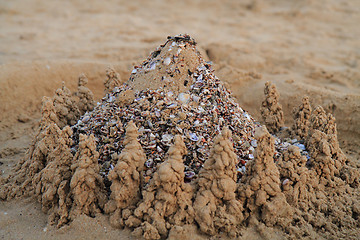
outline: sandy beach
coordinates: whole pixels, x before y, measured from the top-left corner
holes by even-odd
[[[32,144],[40,125],[43,96],[52,97],[63,82],[73,93],[78,87],[78,77],[83,72],[88,78],[87,87],[93,92],[95,101],[100,101],[104,96],[104,83],[107,67],[111,66],[117,72],[121,83],[128,81],[135,66],[140,66],[153,50],[166,42],[167,37],[186,33],[196,40],[198,49],[204,61],[211,61],[215,74],[231,92],[239,106],[262,124],[261,109],[264,98],[264,86],[267,81],[274,83],[279,93],[286,127],[293,126],[293,109],[298,107],[306,94],[313,109],[320,105],[336,118],[337,138],[341,149],[350,165],[356,169],[360,168],[360,29],[358,25],[360,18],[358,1],[284,1],[280,0],[268,1],[256,0],[236,1],[105,1],[75,1],[55,2],[40,0],[29,1],[15,0],[0,3],[0,177],[5,178],[15,173],[14,167],[26,156],[26,152]],[[107,214],[94,218],[83,215],[59,229],[48,224],[48,215],[42,212],[42,205],[32,198],[18,198],[0,202],[0,239],[137,239],[129,228],[119,229],[112,227]],[[286,239],[291,237],[276,227],[258,227],[250,226],[237,235],[238,239]],[[360,234],[359,225],[354,225],[353,229],[322,235],[318,232],[306,237],[310,239],[321,237],[355,239]],[[214,239],[233,238],[225,233],[211,236],[198,232],[189,239]],[[352,201],[360,203],[358,186],[351,186]],[[358,221],[359,216],[351,216]],[[191,227],[192,232],[199,231]]]

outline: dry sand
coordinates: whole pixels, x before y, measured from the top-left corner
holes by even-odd
[[[309,95],[312,106],[321,105],[336,117],[340,144],[348,158],[360,165],[360,70],[359,65],[360,56],[359,1],[243,1],[239,3],[235,1],[156,1],[128,2],[108,1],[104,3],[93,1],[71,1],[63,3],[40,1],[10,1],[0,3],[0,160],[2,176],[7,176],[24,155],[38,126],[42,96],[52,96],[63,80],[72,91],[76,88],[78,74],[85,73],[89,79],[89,86],[97,100],[103,96],[106,65],[112,65],[120,73],[122,82],[127,80],[133,65],[137,65],[157,46],[163,43],[165,36],[188,33],[197,40],[204,57],[214,62],[217,76],[223,81],[227,82],[241,106],[259,120],[264,83],[269,80],[275,83],[280,93],[286,125],[292,125],[292,109],[300,103],[304,94]],[[106,220],[84,217],[73,222],[71,226],[59,231],[47,226],[46,216],[40,210],[40,205],[29,200],[18,200],[10,202],[0,202],[0,237],[7,239],[27,239],[48,238],[63,239],[71,237],[78,239],[120,239],[131,238],[129,232],[112,229]],[[249,229],[242,236],[264,237]],[[281,233],[272,232],[266,238],[282,237]]]

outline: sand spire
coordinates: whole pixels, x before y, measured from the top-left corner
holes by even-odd
[[[322,180],[328,183],[332,182],[335,175],[339,176],[340,171],[344,165],[346,160],[346,157],[340,148],[339,143],[337,139],[337,133],[335,119],[331,114],[327,114],[321,106],[318,106],[313,112],[310,123],[310,132],[308,137],[306,140],[306,144],[309,150],[310,155],[312,158],[312,164],[315,170]]]
[[[310,120],[312,109],[310,105],[309,98],[308,96],[304,96],[301,104],[296,110],[295,108],[293,113],[294,119],[294,124],[292,128],[293,134],[297,136],[301,139],[303,139],[307,137],[309,130]]]
[[[102,177],[99,174],[99,169],[98,160],[99,154],[96,149],[95,139],[93,135],[88,136],[81,134],[80,135],[79,149],[74,158],[76,162],[71,167],[74,172],[70,183],[71,193],[73,200],[73,205],[70,214],[71,219],[72,219],[81,214],[85,214],[90,216],[94,216],[102,210],[106,201],[105,189]]]
[[[291,145],[283,154],[282,158],[277,162],[277,164],[280,174],[281,182],[281,186],[289,204],[293,206],[300,207],[304,208],[304,204],[308,205],[310,199],[309,192],[313,192],[313,188],[310,176],[311,174],[306,166],[307,159],[305,155],[301,155],[300,150],[298,147]],[[308,210],[307,208],[302,210]]]
[[[209,156],[199,174],[198,188],[194,204],[195,216],[195,220],[199,225],[202,232],[213,235],[219,231],[224,231],[234,238],[237,232],[236,227],[243,219],[241,203],[235,198],[237,172],[235,166],[237,161],[237,157],[233,151],[233,143],[230,141],[231,133],[230,129],[225,128],[218,137],[215,138],[214,143]]]
[[[284,119],[283,114],[282,107],[279,102],[279,99],[280,95],[277,90],[275,85],[271,82],[267,82],[266,81],[264,90],[265,98],[260,109],[263,120],[270,133],[274,134],[280,130],[280,128],[284,126]]]
[[[176,135],[174,138],[174,144],[169,148],[167,160],[159,166],[148,186],[142,191],[143,199],[135,210],[134,214],[137,220],[140,219],[141,221],[137,221],[137,225],[142,222],[148,222],[143,224],[137,229],[135,231],[145,236],[146,235],[151,237],[147,239],[158,239],[159,236],[163,237],[167,237],[169,230],[174,226],[183,226],[181,225],[192,223],[194,213],[191,200],[193,193],[190,184],[185,184],[184,179],[185,175],[184,170],[183,157],[186,153],[186,147],[180,135]],[[133,226],[135,219],[129,218],[127,221],[128,225]],[[147,223],[151,224],[153,228],[146,225]]]
[[[109,66],[106,71],[106,79],[104,80],[104,84],[105,88],[104,91],[105,95],[110,92],[115,88],[113,87],[117,87],[121,85],[121,81],[120,74],[115,71],[115,69]]]
[[[34,176],[32,183],[35,188],[35,193],[38,197],[38,201],[41,203],[43,212],[50,213],[49,218],[49,224],[57,224],[58,228],[68,222],[68,216],[69,206],[71,205],[71,201],[69,197],[69,189],[71,177],[71,171],[70,169],[73,157],[71,153],[70,147],[72,143],[71,137],[72,131],[70,127],[66,126],[61,132],[57,141],[56,148],[49,154],[48,158],[49,162],[44,169]]]
[[[61,88],[57,89],[53,98],[54,105],[59,122],[58,124],[60,128],[62,128],[67,125],[71,126],[75,124],[79,118],[80,114],[80,112],[75,101],[71,96],[71,94],[70,90],[66,87],[64,81],[63,84]]]
[[[3,191],[0,197],[3,198],[12,198],[16,196],[31,195],[33,192],[32,178],[44,168],[50,160],[49,157],[57,146],[57,138],[61,136],[61,131],[57,124],[58,120],[52,100],[47,97],[43,97],[42,102],[42,115],[38,131],[23,160],[18,164],[15,170],[16,174],[9,177],[8,182],[11,177],[14,182],[5,184],[3,189],[8,189]]]
[[[274,139],[267,130],[266,127],[263,126],[255,129],[255,136],[258,142],[258,146],[255,155],[255,159],[247,165],[246,173],[239,186],[238,192],[240,196],[240,200],[245,203],[246,213],[245,217],[250,217],[250,222],[261,220],[267,225],[273,225],[279,221],[279,218],[291,216],[291,211],[285,197],[280,188],[280,174],[274,162],[273,155],[274,157]]]
[[[85,74],[80,74],[79,78],[78,79],[78,91],[75,93],[79,99],[78,106],[81,115],[88,111],[92,111],[95,105],[94,96],[90,89],[85,86],[88,84],[88,80]]]
[[[124,148],[118,158],[115,167],[109,173],[108,178],[112,183],[110,188],[111,190],[110,201],[106,204],[105,211],[111,214],[110,221],[112,225],[118,227],[123,226],[123,222],[119,222],[121,219],[121,214],[122,210],[137,203],[140,198],[140,191],[142,180],[142,172],[146,158],[143,150],[137,138],[139,134],[136,126],[131,120],[126,127],[126,133],[124,141]]]
[[[44,96],[42,100],[42,117],[40,121],[40,129],[44,129],[49,125],[52,123],[54,123],[58,124],[59,122],[59,120],[57,116],[53,101],[51,98],[47,97]]]

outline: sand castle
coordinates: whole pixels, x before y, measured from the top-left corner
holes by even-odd
[[[44,98],[39,131],[25,158],[19,165],[14,175],[2,180],[0,199],[7,199],[25,196],[34,196],[41,203],[43,210],[49,214],[49,223],[61,227],[83,214],[93,217],[103,213],[109,216],[111,225],[118,228],[129,227],[135,236],[142,236],[146,239],[162,239],[184,233],[185,229],[212,235],[224,233],[231,237],[239,236],[245,226],[262,226],[278,228],[290,238],[312,237],[313,230],[325,238],[339,232],[355,228],[353,235],[358,234],[359,222],[359,171],[351,166],[339,146],[334,117],[319,107],[312,111],[307,97],[295,112],[295,122],[290,135],[284,138],[277,137],[276,133],[285,125],[277,88],[269,81],[265,86],[265,99],[261,108],[266,127],[261,125],[237,104],[231,93],[215,75],[210,63],[204,62],[196,48],[196,42],[187,35],[171,36],[139,66],[135,66],[127,82],[121,86],[119,74],[108,68],[104,98],[95,106],[91,92],[85,87],[87,80],[84,75],[79,76],[78,92],[73,94],[64,86],[57,90],[53,99]],[[339,226],[340,219],[347,219]]]

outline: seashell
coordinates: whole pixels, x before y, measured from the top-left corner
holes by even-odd
[[[288,184],[290,180],[289,179],[285,179],[284,181],[283,179],[282,185],[284,185]]]
[[[149,159],[143,164],[148,168],[149,168],[153,167],[154,163],[153,159]]]
[[[220,117],[218,121],[219,121],[219,125],[222,125],[224,121],[224,118]]]
[[[200,66],[196,69],[199,71],[207,70],[205,69],[207,68],[203,65]]]
[[[189,132],[189,136],[190,140],[194,141],[198,141],[199,139],[199,137],[194,133]]]
[[[163,149],[161,147],[157,146],[157,150],[159,153],[163,152]]]
[[[251,119],[248,113],[244,112],[243,115],[248,121],[251,121]]]
[[[115,98],[115,97],[111,95],[108,99],[107,101],[110,102],[114,102]]]
[[[244,174],[246,172],[246,168],[247,167],[243,166],[242,167],[237,169],[237,172]]]
[[[200,124],[199,120],[196,120],[194,123],[195,128],[196,127],[200,126]]]
[[[170,91],[166,94],[168,97],[171,97],[175,94],[171,91]]]
[[[178,96],[178,100],[183,104],[187,104],[189,102],[190,98],[190,94],[184,93],[180,93]]]
[[[281,145],[281,147],[286,148],[290,146],[291,144],[287,142],[283,142]]]
[[[256,148],[257,146],[257,140],[252,140],[251,143],[252,147]]]
[[[198,109],[198,113],[203,113],[205,110],[204,111],[203,107],[199,106]]]
[[[140,133],[152,132],[151,131],[150,129],[146,129],[143,127],[142,127],[137,131]]]
[[[163,61],[164,65],[168,65],[166,66],[170,65],[171,61],[171,59],[169,57],[167,58]]]
[[[150,113],[149,111],[143,111],[142,113],[141,111],[141,116],[144,117],[148,116]]]
[[[177,103],[173,103],[167,106],[169,107],[167,108],[171,109],[175,108],[177,105]]]
[[[254,155],[253,154],[249,154],[248,157],[248,158],[252,160],[253,158],[254,160]]]
[[[147,149],[155,149],[157,147],[156,144],[152,144],[152,145],[145,146],[142,148]]]
[[[137,69],[133,69],[131,73],[132,74],[133,74],[137,73]]]
[[[149,71],[150,70],[151,71],[156,69],[157,62],[156,64],[156,62],[152,62],[150,65]]]
[[[191,97],[193,101],[198,102],[199,102],[200,99],[201,98],[195,95],[192,95]]]
[[[149,120],[147,120],[147,125],[148,123],[149,128],[153,128],[153,125],[151,121]]]
[[[183,133],[183,129],[178,126],[176,126],[176,129],[181,133]]]
[[[174,137],[170,134],[166,134],[162,135],[162,141],[165,142],[170,142],[173,138]]]
[[[300,148],[300,150],[304,151],[306,149],[304,144],[296,143],[292,145],[294,145],[295,146],[299,148]]]
[[[189,172],[185,172],[185,178],[189,180],[193,178],[194,178],[195,174],[195,172],[191,171],[187,171]]]
[[[82,121],[83,123],[87,123],[90,119],[90,116],[87,115],[83,117]]]

